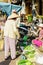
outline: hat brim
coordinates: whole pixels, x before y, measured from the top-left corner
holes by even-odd
[[[12,13],[8,18],[8,19],[17,18],[19,17],[19,15],[15,13]]]
[[[37,24],[38,27],[43,27],[43,24]]]

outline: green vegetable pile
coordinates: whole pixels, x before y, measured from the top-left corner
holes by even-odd
[[[24,50],[26,50],[30,52],[35,51],[35,48],[33,46],[29,45],[30,46],[26,46]]]
[[[33,46],[28,46],[24,49],[25,53],[24,51],[25,56],[30,57],[28,58],[33,58],[35,55],[35,50]]]
[[[18,65],[33,65],[33,63],[31,61],[27,60],[20,60],[18,63]]]
[[[22,54],[21,59],[20,61],[19,59],[18,65],[34,65],[32,62],[34,61],[35,53],[35,48],[33,46],[29,45],[30,46],[26,46]]]

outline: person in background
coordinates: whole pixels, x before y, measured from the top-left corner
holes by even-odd
[[[15,10],[13,10],[12,13],[8,18],[5,24],[4,31],[4,35],[5,47],[5,60],[8,59],[9,53],[9,48],[11,52],[11,59],[15,59],[16,57],[16,37],[19,38],[20,38],[19,31],[18,33],[17,24],[16,26],[17,19],[19,16]]]
[[[36,25],[39,27],[39,35],[36,39],[32,40],[32,43],[40,47],[41,46],[43,46],[43,24],[41,23]]]

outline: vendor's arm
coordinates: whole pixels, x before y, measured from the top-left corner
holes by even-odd
[[[42,39],[43,39],[43,30],[41,30],[39,34],[39,38]]]

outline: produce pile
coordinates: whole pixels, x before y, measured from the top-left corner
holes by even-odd
[[[18,65],[33,65],[33,63],[31,61],[27,60],[20,60],[18,63]]]
[[[17,65],[34,65],[33,61],[34,63],[35,52],[35,48],[31,45],[27,46],[26,46],[21,56],[21,60],[19,60]]]
[[[33,58],[35,54],[35,48],[33,46],[29,45],[30,46],[27,46],[24,50],[23,54],[26,54],[24,55],[30,58]]]

